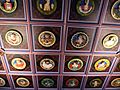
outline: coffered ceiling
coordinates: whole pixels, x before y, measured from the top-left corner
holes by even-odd
[[[116,53],[120,51],[120,0],[0,0],[0,52],[1,56],[0,61],[0,90],[16,90],[14,89],[23,90],[48,90],[46,89],[55,90],[120,90],[120,59],[116,57]]]

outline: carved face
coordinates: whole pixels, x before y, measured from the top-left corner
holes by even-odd
[[[26,84],[26,81],[25,80],[21,80],[19,83],[22,85]]]
[[[16,41],[16,34],[12,33],[11,37],[10,38],[14,41]]]

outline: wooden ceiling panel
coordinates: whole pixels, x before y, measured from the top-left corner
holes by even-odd
[[[120,49],[120,0],[1,0],[0,3],[0,57],[0,90],[16,90],[14,89],[23,90],[48,90],[46,89],[55,90],[120,90],[120,57],[115,57],[117,52],[119,55]]]

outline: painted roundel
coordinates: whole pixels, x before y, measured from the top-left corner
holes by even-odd
[[[94,65],[95,69],[95,70],[100,71],[105,71],[110,65],[110,61],[107,59],[100,59],[96,61]]]
[[[120,87],[120,78],[116,78],[111,82],[111,86],[116,87]]]
[[[48,78],[44,78],[41,82],[41,84],[45,87],[50,88],[48,87],[53,87],[55,82],[54,81],[53,79]]]
[[[22,87],[28,87],[30,85],[30,81],[26,78],[20,77],[22,78],[18,78],[16,81],[17,84]]]
[[[69,87],[77,87],[79,85],[79,81],[77,79],[73,78],[69,79],[66,81],[66,86]]]
[[[56,11],[57,7],[57,0],[37,0],[37,8],[40,13],[44,15],[51,15],[52,14]]]
[[[42,69],[46,70],[50,70],[54,68],[55,67],[55,63],[52,59],[46,58],[44,60],[43,58],[40,62],[40,65]]]
[[[77,13],[81,15],[82,16],[87,16],[91,14],[94,10],[95,7],[94,0],[78,0],[77,4],[76,5]]]
[[[12,29],[11,30],[7,30],[9,31],[5,34],[5,39],[7,42],[8,43],[11,45],[16,46],[20,45],[22,43],[23,39],[23,37],[21,33],[16,30]]]
[[[0,8],[3,12],[7,13],[11,13],[15,11],[17,7],[17,1],[15,0],[1,0],[0,4]]]
[[[5,86],[6,83],[4,79],[0,77],[0,87]]]
[[[120,0],[117,0],[113,5],[111,9],[111,13],[112,17],[116,20],[120,20]]]
[[[102,83],[102,80],[98,78],[94,79],[90,81],[90,86],[95,88],[96,87],[100,87]]]
[[[69,61],[68,64],[68,68],[73,71],[77,71],[81,69],[83,66],[83,61],[79,59],[73,59]]]
[[[89,39],[88,35],[83,32],[78,32],[74,34],[71,39],[71,43],[73,47],[77,48],[81,48],[85,47],[88,43]]]
[[[40,33],[38,37],[38,40],[41,45],[45,47],[49,47],[53,45],[54,45],[55,41],[56,43],[56,38],[54,34],[52,32],[48,31],[44,31]]]
[[[26,64],[25,60],[24,60],[20,58],[14,58],[13,60],[12,58],[11,64],[14,68],[20,70],[25,69],[26,65]]]
[[[104,47],[107,48],[112,48],[117,45],[119,41],[119,37],[115,34],[109,34],[104,37],[102,42]]]

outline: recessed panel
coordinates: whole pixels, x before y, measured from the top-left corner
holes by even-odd
[[[101,28],[101,32],[98,39],[96,47],[96,51],[99,52],[97,51],[103,52],[101,51],[105,52],[104,51],[106,52],[111,51],[117,51],[119,47],[120,40],[119,37],[120,39],[120,34],[119,29],[115,28]]]
[[[120,1],[118,0],[109,0],[106,12],[105,16],[104,23],[115,24],[119,24],[120,23],[120,19],[119,6]]]
[[[80,73],[81,72],[85,72],[86,63],[88,62],[87,58],[88,60],[88,56],[81,56],[83,55],[78,56],[74,56],[71,54],[72,55],[66,55],[65,58],[64,62],[65,60],[64,68],[64,72],[74,72],[72,73],[79,72]]]
[[[16,49],[27,50],[28,48],[28,42],[27,27],[24,25],[0,25],[0,27],[2,35],[1,34],[2,40],[2,44],[5,49],[10,49],[8,50],[12,49]]]
[[[3,89],[7,88],[11,88],[10,87],[7,76],[4,74],[0,74],[0,80],[1,84],[0,82],[0,88],[5,88]]]
[[[96,88],[94,89],[98,88],[102,88],[104,81],[106,77],[102,76],[99,77],[99,76],[94,77],[96,76],[90,77],[90,75],[87,79],[86,85],[85,88]]]
[[[70,89],[75,88],[80,88],[81,83],[82,81],[82,77],[78,76],[64,76],[63,79],[63,88],[72,88]]]
[[[66,51],[74,51],[78,52],[83,51],[84,52],[85,51],[89,52],[91,50],[91,46],[92,44],[95,31],[95,28],[91,28],[79,27],[68,27],[67,37],[66,40],[67,38],[66,47]]]
[[[117,59],[113,69],[113,73],[120,73],[120,63],[119,59]]]
[[[25,1],[23,0],[8,0],[10,1],[5,0],[1,0],[0,3],[1,3],[0,6],[0,19],[11,19],[24,20],[26,19],[25,6]]]
[[[108,73],[112,65],[113,60],[114,62],[114,57],[106,56],[94,56],[92,62],[90,70],[90,72],[94,72],[99,73],[104,72]]]
[[[61,30],[62,32],[61,27],[51,26],[40,26],[36,25],[32,27],[33,31],[34,45],[34,49],[37,51],[44,50],[42,51],[49,50],[47,51],[54,50],[60,50],[61,44],[61,37],[60,39],[61,32]]]
[[[99,16],[101,9],[100,10],[101,6],[102,0],[71,0],[71,2],[69,8],[69,21],[74,22],[88,22],[97,23],[99,18]]]
[[[106,87],[106,88],[119,89],[120,87],[120,83],[119,85],[120,79],[120,77],[118,76],[111,76],[110,78],[109,76],[109,81]]]
[[[28,76],[24,75],[26,76],[20,75],[13,75],[12,77],[14,84],[15,88],[33,88],[33,83],[32,76]]]
[[[57,88],[57,78],[59,77],[55,76],[54,77],[52,76],[38,76],[39,88]]]
[[[26,71],[31,72],[31,68],[30,64],[31,66],[29,55],[24,55],[26,54],[22,55],[24,54],[8,54],[6,55],[8,64],[10,69],[10,71],[14,71],[18,72],[19,71],[23,72]]]
[[[59,55],[36,55],[35,58],[36,62],[37,72],[41,73],[42,72],[47,73],[54,72],[58,72],[59,60]]]
[[[41,20],[54,21],[58,20],[59,21],[63,20],[63,14],[64,4],[64,0],[59,0],[61,1],[57,0],[39,0],[33,1],[35,0],[30,0],[31,8],[31,20]]]

